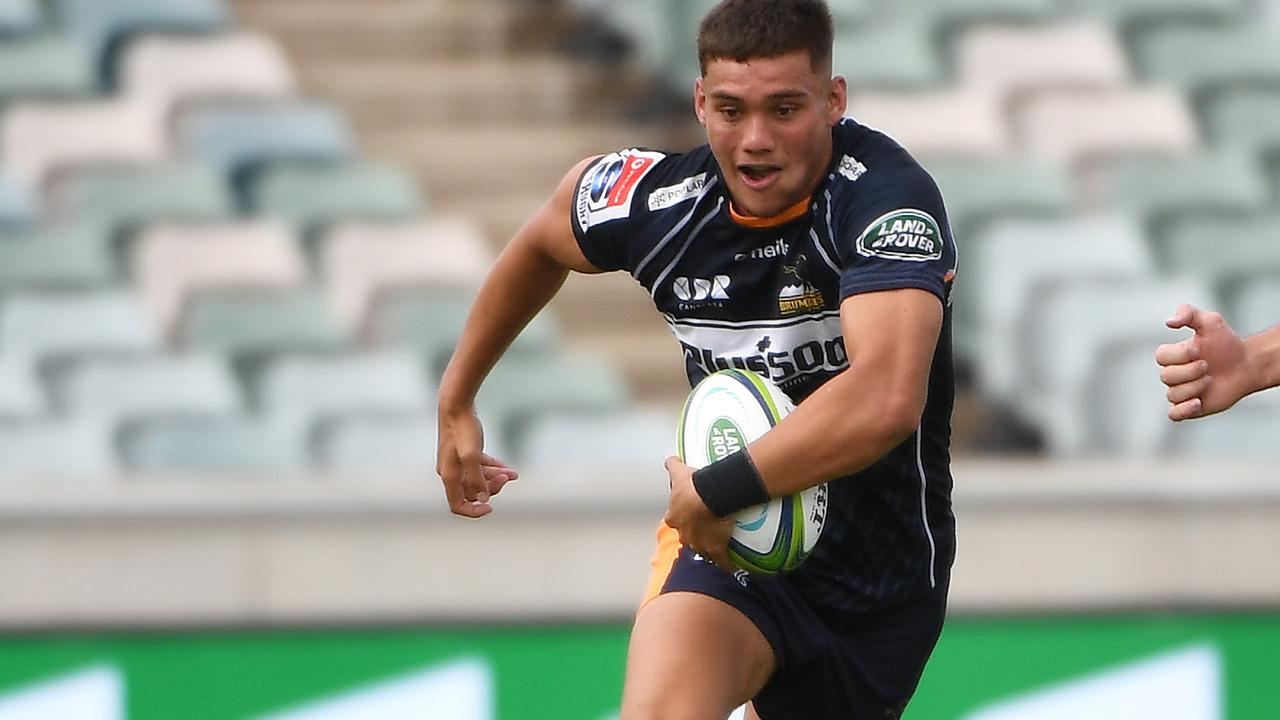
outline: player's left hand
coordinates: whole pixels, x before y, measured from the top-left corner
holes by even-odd
[[[693,469],[676,457],[672,456],[666,459],[665,467],[669,475],[671,488],[668,508],[665,520],[667,525],[676,530],[682,543],[722,569],[732,572],[735,568],[727,553],[728,543],[733,531],[733,518],[718,518],[706,507],[693,485],[692,479]]]

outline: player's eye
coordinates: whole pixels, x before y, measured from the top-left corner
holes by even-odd
[[[777,116],[781,118],[785,118],[793,115],[796,109],[794,106],[786,105],[778,107],[776,111]]]
[[[740,114],[739,109],[732,106],[723,106],[719,108],[719,112],[724,118],[732,120],[738,118]]]

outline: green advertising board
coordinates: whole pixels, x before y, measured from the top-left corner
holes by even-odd
[[[605,720],[616,716],[628,627],[615,625],[447,629],[404,627],[372,629],[119,634],[13,635],[0,637],[0,720],[240,720],[336,720],[340,718],[429,718],[433,720]],[[1097,717],[1158,718],[1165,720],[1253,720],[1280,716],[1280,614],[1072,617],[1028,619],[952,619],[906,717],[915,719],[1024,720]]]

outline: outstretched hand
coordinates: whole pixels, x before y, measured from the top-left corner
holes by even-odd
[[[1167,398],[1170,404],[1168,415],[1171,420],[1178,421],[1206,416],[1228,409],[1253,389],[1253,370],[1249,365],[1243,340],[1225,321],[1221,314],[1200,309],[1184,303],[1165,324],[1172,329],[1191,328],[1194,336],[1180,342],[1161,345],[1156,352],[1156,361],[1162,368],[1160,374],[1162,382],[1168,387]]]
[[[443,483],[450,510],[455,514],[472,518],[480,518],[492,512],[491,498],[499,493],[506,483],[519,478],[519,472],[483,451],[483,429],[473,410],[447,412],[442,409],[439,416],[438,435],[437,472]]]

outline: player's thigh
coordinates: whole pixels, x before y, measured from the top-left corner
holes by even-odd
[[[739,611],[717,599],[700,593],[675,592],[657,596],[642,608],[636,619],[629,648],[621,720],[721,720],[760,690],[774,671],[775,661],[771,647],[758,628]]]

